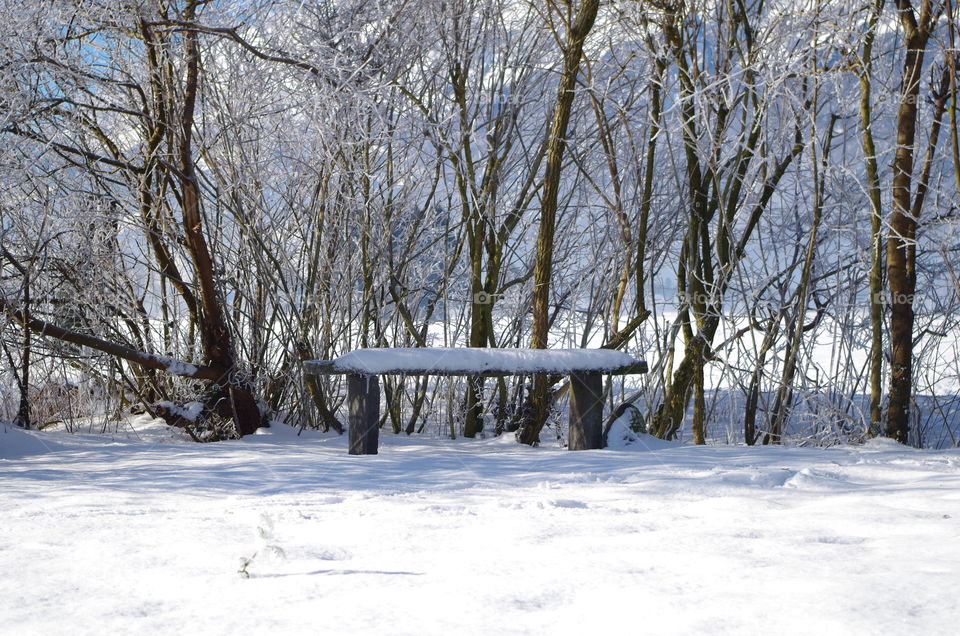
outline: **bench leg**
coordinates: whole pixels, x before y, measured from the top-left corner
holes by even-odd
[[[349,439],[349,454],[357,455],[378,454],[378,447],[380,404],[380,394],[378,376],[349,374],[348,379]]]
[[[594,372],[574,373],[570,375],[571,389],[568,443],[568,450],[581,450],[598,449],[602,447],[602,419],[603,403],[602,374]]]

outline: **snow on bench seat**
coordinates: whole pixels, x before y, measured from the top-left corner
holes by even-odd
[[[562,374],[593,372],[620,374],[647,372],[646,363],[620,351],[605,349],[547,349],[543,350],[512,348],[369,348],[351,352],[331,361],[309,361],[305,363],[307,372],[314,374],[336,374],[341,373],[365,375],[398,374],[489,376],[539,373]]]

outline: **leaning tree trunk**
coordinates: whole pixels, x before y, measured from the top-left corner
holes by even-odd
[[[534,266],[533,317],[531,348],[542,349],[547,347],[549,324],[549,300],[554,238],[562,160],[566,145],[566,136],[574,95],[576,81],[583,53],[584,41],[592,28],[597,15],[599,0],[583,0],[575,19],[568,29],[568,37],[553,115],[550,124],[546,149],[546,163],[541,208],[541,213]],[[545,374],[535,374],[532,395],[532,417],[518,433],[518,440],[525,444],[532,445],[539,442],[539,434],[547,420],[549,407],[548,403],[549,379]]]
[[[211,392],[211,399],[220,402],[218,413],[230,412],[239,436],[251,435],[261,424],[262,417],[249,383],[238,373],[233,344],[233,337],[226,322],[221,300],[216,289],[213,261],[204,234],[199,191],[192,148],[195,107],[199,88],[199,69],[200,57],[197,32],[190,30],[184,34],[186,61],[186,75],[179,133],[179,184],[181,189],[183,222],[186,246],[190,256],[198,285],[202,311],[199,322],[201,341],[209,366],[219,371],[220,377],[216,383],[223,390]],[[187,19],[192,21],[195,8],[195,2],[188,7]],[[223,409],[223,399],[228,400],[229,408]]]

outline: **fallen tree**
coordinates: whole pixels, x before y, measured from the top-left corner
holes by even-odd
[[[66,328],[35,318],[31,318],[0,296],[0,310],[12,320],[39,336],[52,338],[105,353],[142,367],[202,381],[207,385],[202,399],[189,406],[180,406],[164,400],[150,406],[151,412],[173,426],[182,428],[198,441],[212,441],[251,434],[265,424],[265,418],[253,396],[252,387],[237,374],[235,369],[216,365],[202,365],[136,350],[125,345]],[[232,426],[226,426],[226,422],[232,422]]]

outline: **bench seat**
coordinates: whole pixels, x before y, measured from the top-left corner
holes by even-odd
[[[604,349],[547,349],[543,350],[512,348],[371,348],[357,350],[330,361],[305,361],[306,372],[317,375],[336,374],[384,375],[395,374],[450,376],[503,376],[539,373],[567,375],[582,372],[595,372],[615,374],[647,373],[646,362],[619,351]]]

